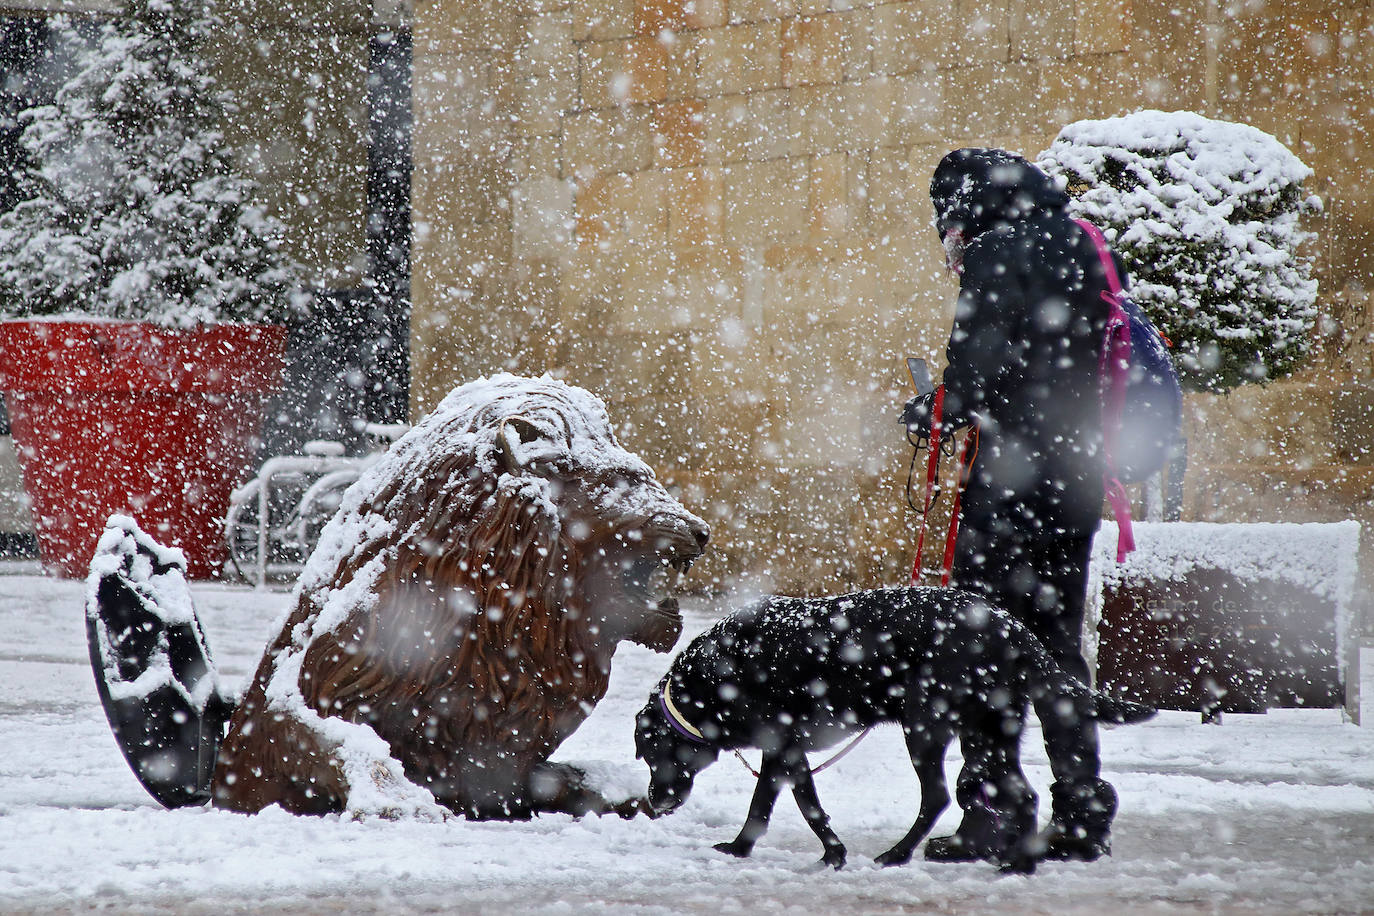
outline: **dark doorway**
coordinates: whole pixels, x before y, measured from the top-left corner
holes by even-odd
[[[409,30],[397,29],[375,36],[370,45],[369,99],[368,248],[373,299],[374,359],[376,389],[371,396],[371,417],[382,422],[401,422],[407,418],[409,393],[409,343],[411,211],[410,200],[412,115],[411,98],[412,68],[412,42]]]
[[[266,454],[289,453],[311,438],[342,441],[351,453],[367,446],[362,423],[398,423],[407,420],[409,386],[411,108],[411,34],[405,27],[381,31],[370,40],[367,97],[369,103],[366,219],[367,275],[357,288],[320,291],[308,323],[292,333],[286,385],[274,423],[267,432]]]
[[[0,162],[4,162],[4,172],[0,179],[0,211],[7,211],[20,201],[19,172],[24,160],[19,141],[23,129],[18,116],[23,109],[52,100],[53,85],[45,85],[40,78],[50,38],[46,17],[20,16],[0,19],[0,72],[4,81],[0,86]]]

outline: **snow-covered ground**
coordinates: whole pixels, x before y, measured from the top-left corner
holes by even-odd
[[[730,756],[705,772],[684,809],[660,820],[548,816],[526,823],[427,823],[294,817],[274,810],[253,817],[205,809],[166,811],[145,794],[124,763],[104,721],[86,658],[81,585],[10,568],[0,581],[0,912],[115,911],[197,913],[270,912],[505,912],[762,913],[773,912],[1090,913],[1348,913],[1374,910],[1374,730],[1347,725],[1336,710],[1276,711],[1266,716],[1228,716],[1222,726],[1202,726],[1192,713],[1164,713],[1152,723],[1104,733],[1105,773],[1122,795],[1113,858],[1094,864],[1044,864],[1033,877],[1003,876],[986,864],[877,868],[871,859],[907,830],[917,807],[917,786],[895,727],[881,728],[818,780],[819,794],[851,856],[844,871],[815,871],[821,847],[784,794],[772,827],[748,861],[712,852],[711,843],[732,838],[745,815],[753,778]],[[632,719],[669,660],[627,644],[618,655],[609,695],[557,757],[587,763],[600,779],[645,783],[647,772],[633,756]],[[285,593],[201,584],[193,587],[214,653],[230,680],[247,677],[289,596]],[[1049,774],[1036,730],[1026,743],[1027,772],[1045,799]],[[721,608],[721,602],[688,602],[688,637],[703,628]],[[936,833],[953,829],[957,815],[948,811]],[[952,780],[959,764],[953,753],[947,763]]]

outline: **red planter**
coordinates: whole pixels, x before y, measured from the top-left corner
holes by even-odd
[[[49,573],[84,578],[97,538],[110,514],[129,513],[158,540],[184,549],[191,577],[216,577],[224,558],[222,523],[232,487],[244,474],[260,437],[264,402],[278,385],[284,364],[285,328],[255,325],[215,325],[189,331],[177,331],[137,322],[32,319],[0,322],[0,390],[4,390],[43,563]]]

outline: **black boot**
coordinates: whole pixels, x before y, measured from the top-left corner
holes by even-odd
[[[1110,831],[1089,837],[1081,827],[1071,827],[1059,822],[1052,821],[1039,838],[1043,851],[1040,852],[1040,858],[1047,860],[1068,861],[1072,860],[1090,862],[1111,854]]]
[[[1007,775],[996,788],[988,786],[973,790],[973,784],[967,782],[957,793],[965,814],[955,835],[931,838],[926,844],[923,857],[928,861],[947,862],[991,861],[1005,871],[1032,873],[1035,866],[1035,843],[1034,828],[1037,797],[1018,773]]]
[[[924,851],[924,858],[928,861],[951,863],[961,863],[987,861],[997,864],[1002,871],[1029,874],[1035,872],[1037,837],[1017,842],[1008,848],[997,850],[977,849],[957,833],[949,836],[934,837],[927,841]]]
[[[986,856],[967,843],[960,833],[939,837],[933,837],[928,840],[924,849],[924,858],[929,861],[944,862],[965,862],[982,861]]]
[[[1089,862],[1111,854],[1110,826],[1117,808],[1117,796],[1112,786],[1100,779],[1074,786],[1056,783],[1051,788],[1053,811],[1051,822],[1039,839],[1043,847],[1042,858],[1052,860],[1075,860]]]

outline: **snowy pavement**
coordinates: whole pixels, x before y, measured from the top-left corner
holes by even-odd
[[[841,872],[813,870],[821,847],[784,794],[771,828],[748,861],[712,852],[710,844],[732,838],[744,818],[753,779],[731,756],[703,773],[688,804],[660,820],[547,816],[525,823],[428,823],[293,817],[274,809],[254,817],[205,809],[166,811],[145,794],[124,763],[104,721],[86,658],[81,585],[10,568],[0,583],[0,834],[0,913],[100,911],[149,913],[612,912],[645,913],[1301,913],[1374,912],[1374,731],[1346,724],[1337,710],[1276,711],[1266,716],[1228,716],[1222,726],[1202,726],[1193,713],[1166,713],[1146,724],[1104,733],[1105,773],[1122,795],[1113,858],[1098,863],[1044,864],[1033,877],[1001,876],[991,865],[913,865],[882,870],[871,860],[910,827],[918,802],[916,782],[895,726],[880,728],[835,767],[818,776],[818,792],[851,856]],[[643,785],[648,773],[633,755],[632,719],[669,660],[628,644],[619,652],[608,696],[556,758],[585,763],[597,778]],[[202,584],[193,587],[213,650],[230,681],[246,678],[290,597],[285,593]],[[1035,729],[1026,742],[1027,773],[1045,800],[1049,771]],[[687,603],[688,637],[704,627],[722,605],[701,600]],[[952,830],[957,814],[948,811],[935,832]],[[953,751],[947,763],[951,781],[959,764]]]

